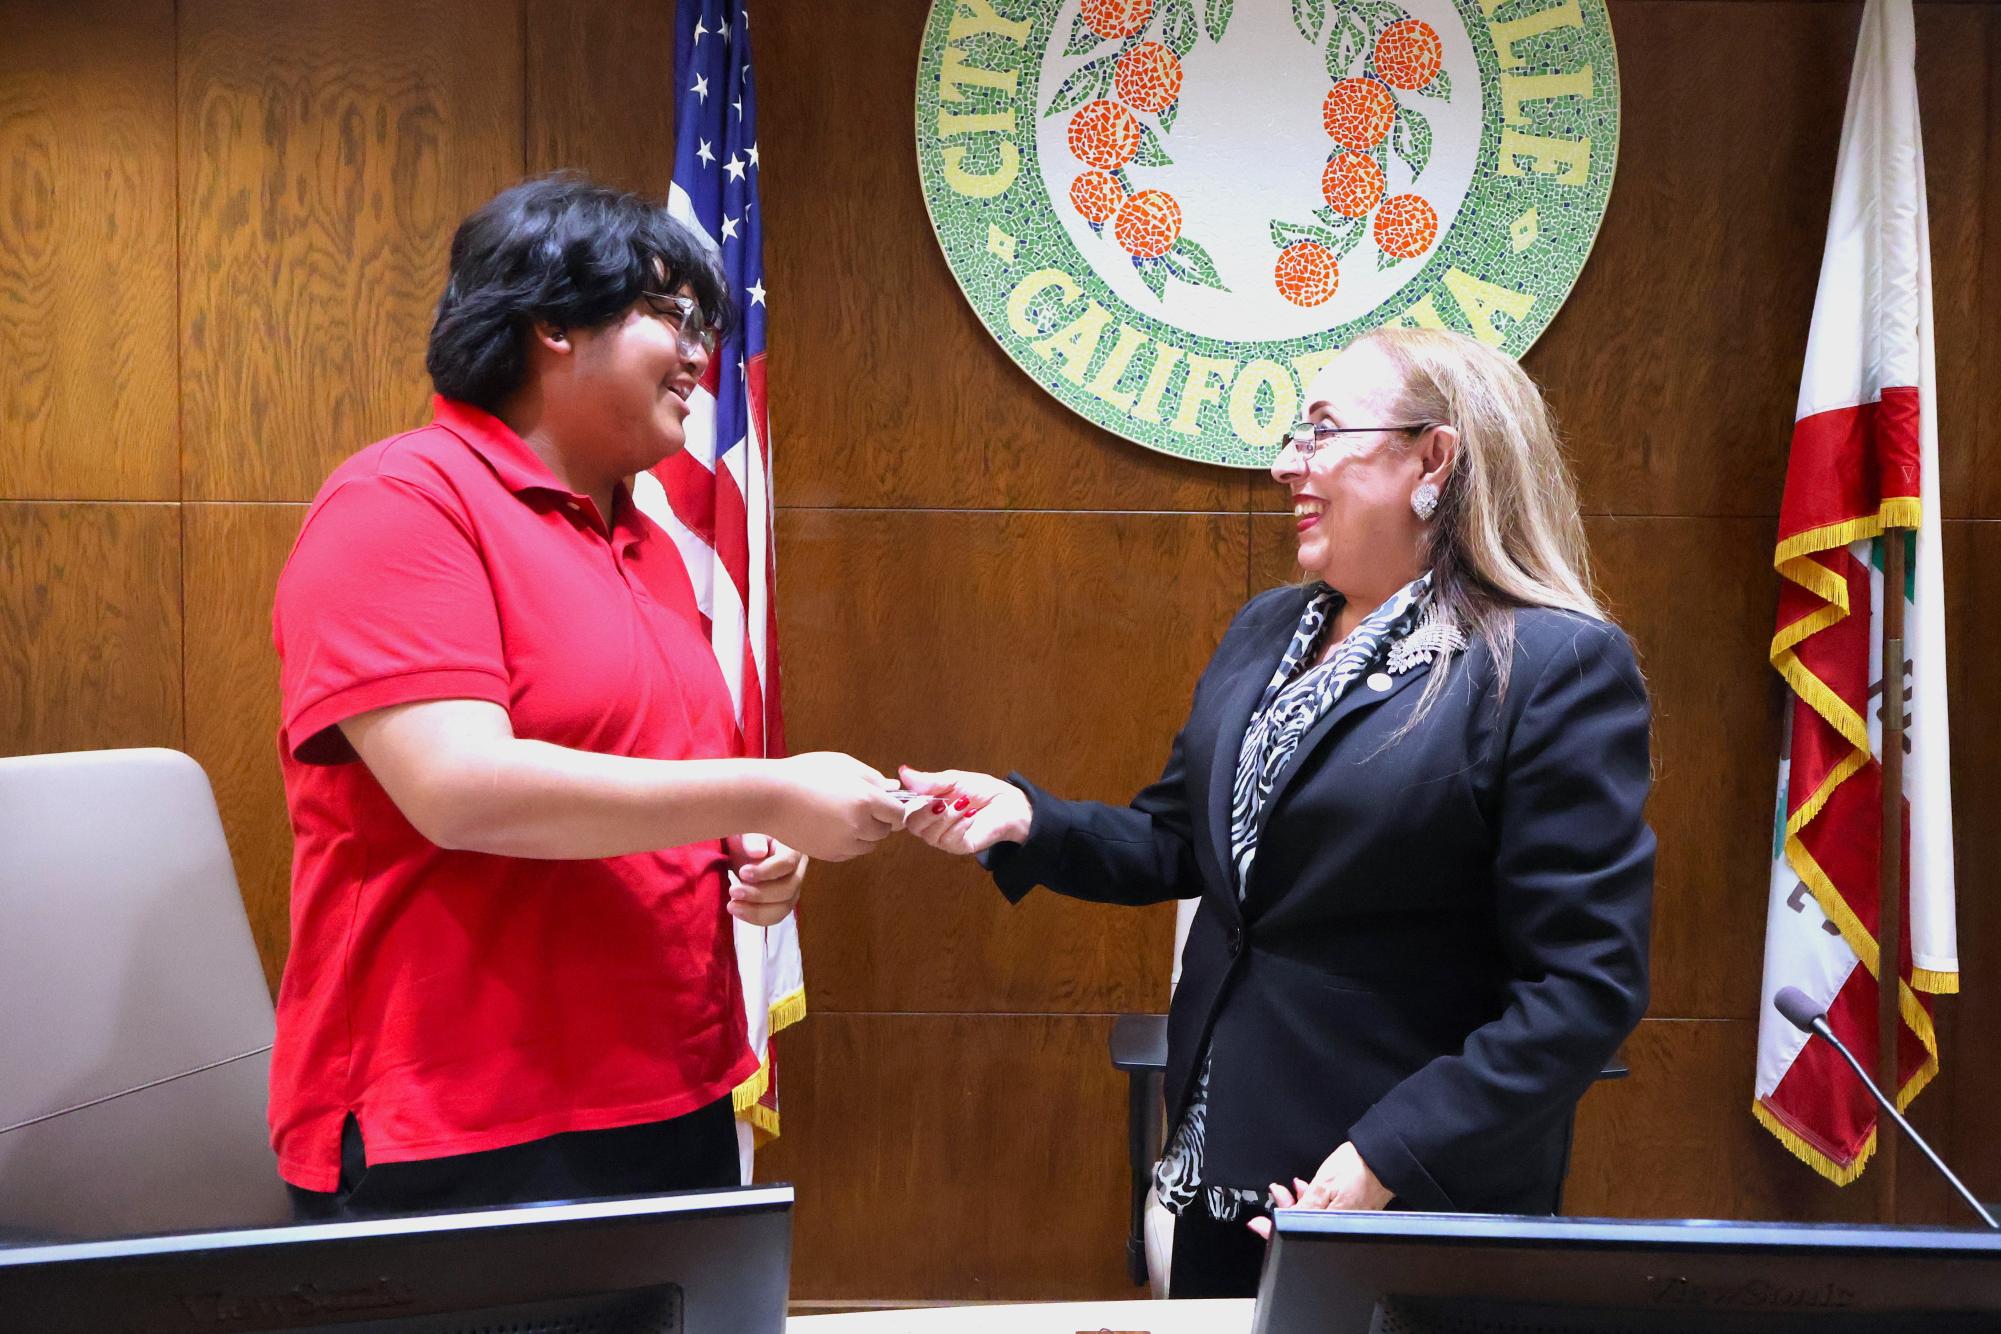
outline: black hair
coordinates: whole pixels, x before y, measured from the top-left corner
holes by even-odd
[[[721,272],[707,243],[658,204],[602,186],[574,173],[560,172],[528,180],[509,188],[467,217],[457,228],[451,244],[448,278],[429,337],[425,364],[438,393],[492,411],[520,387],[526,372],[525,349],[535,320],[566,329],[594,329],[610,323],[646,291],[673,292],[687,284],[710,324],[725,329],[734,315]]]

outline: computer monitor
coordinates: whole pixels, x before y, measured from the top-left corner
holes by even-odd
[[[789,1278],[791,1186],[760,1187],[241,1231],[180,1234],[0,1250],[0,1329],[52,1334],[263,1334],[312,1328],[348,1334],[484,1334],[505,1329],[565,1334],[782,1334]]]
[[[1809,1334],[1992,1334],[2001,1328],[2001,1233],[1948,1228],[1685,1221],[1661,1222],[1408,1213],[1336,1213],[1280,1210],[1261,1280],[1252,1334]]]

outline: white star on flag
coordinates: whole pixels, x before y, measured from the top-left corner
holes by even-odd
[[[632,492],[637,506],[673,535],[671,547],[685,564],[702,632],[712,647],[746,756],[784,756],[771,491],[771,452],[766,394],[765,294],[755,149],[757,108],[745,4],[761,0],[684,0],[672,6],[675,57],[666,85],[675,92],[675,160],[669,196],[673,216],[718,242],[719,266],[737,316],[715,350],[709,376],[697,394],[708,406],[687,422],[688,445],[648,471]],[[796,919],[767,928],[731,923],[746,1038],[758,1061],[756,1072],[732,1090],[742,1180],[752,1180],[752,1142],[779,1133],[778,1076],[769,1036],[805,1015],[806,998]],[[697,42],[698,31],[717,40]]]
[[[706,77],[698,74],[689,90],[695,94],[705,102],[708,89]]]
[[[693,33],[693,37],[694,43],[698,45],[703,36],[708,35],[708,31],[698,17]]]

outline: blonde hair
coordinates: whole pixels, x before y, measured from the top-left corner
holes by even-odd
[[[1593,590],[1588,551],[1573,480],[1560,450],[1555,423],[1540,390],[1514,360],[1464,334],[1421,328],[1379,328],[1360,337],[1350,346],[1373,345],[1399,372],[1394,420],[1446,424],[1458,430],[1458,449],[1427,530],[1427,561],[1435,606],[1469,638],[1484,638],[1495,660],[1498,693],[1506,690],[1515,641],[1514,609],[1545,606],[1609,621]],[[1410,722],[1426,713],[1445,683],[1445,663],[1438,664]]]

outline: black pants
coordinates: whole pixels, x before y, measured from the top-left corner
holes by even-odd
[[[368,1165],[358,1125],[350,1115],[343,1129],[340,1185],[334,1192],[315,1192],[288,1185],[296,1219],[316,1222],[541,1202],[736,1186],[742,1183],[730,1097],[725,1096],[708,1106],[674,1119],[612,1129],[564,1133],[499,1149],[417,1161]]]
[[[1176,1217],[1170,1265],[1169,1297],[1178,1299],[1255,1297],[1268,1244],[1241,1222],[1222,1225],[1206,1214],[1192,1210]]]

